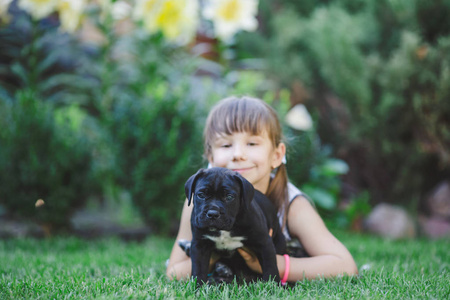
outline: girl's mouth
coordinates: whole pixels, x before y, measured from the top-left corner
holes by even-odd
[[[248,168],[239,168],[233,169],[235,168],[231,169],[236,172],[241,173],[248,171],[253,168],[250,167]]]

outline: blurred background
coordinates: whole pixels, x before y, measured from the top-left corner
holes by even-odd
[[[139,240],[150,234],[175,236],[184,199],[184,182],[199,168],[207,166],[203,158],[202,129],[208,110],[220,99],[230,95],[250,95],[263,99],[276,108],[283,123],[288,152],[287,163],[290,180],[312,198],[329,227],[365,231],[395,239],[419,237],[444,238],[450,236],[450,0],[175,0],[16,0],[0,0],[0,237],[32,236],[43,237],[58,234],[71,234],[89,237],[117,235],[125,239]]]

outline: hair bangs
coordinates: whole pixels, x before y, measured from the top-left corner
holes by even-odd
[[[252,109],[245,103],[238,103],[242,105],[237,105],[228,109],[217,111],[217,114],[215,122],[218,126],[216,126],[215,135],[230,135],[234,133],[248,132],[254,135],[258,135],[263,131],[266,126],[266,119],[260,110]]]
[[[217,137],[223,135],[231,135],[235,133],[247,132],[253,135],[259,135],[266,130],[275,147],[280,141],[280,129],[276,114],[270,107],[258,99],[247,97],[231,97],[223,100],[216,106],[213,109],[210,113],[207,120],[204,134],[205,150],[206,157],[210,154],[212,144]]]

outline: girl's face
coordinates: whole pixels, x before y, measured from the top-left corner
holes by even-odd
[[[224,167],[240,173],[245,178],[252,183],[255,188],[265,194],[269,185],[271,171],[280,165],[285,154],[285,146],[282,142],[275,148],[274,148],[267,132],[265,131],[258,135],[252,135],[251,133],[243,132],[234,133],[230,135],[221,135],[216,138],[212,145],[212,154],[209,160],[213,167]]]

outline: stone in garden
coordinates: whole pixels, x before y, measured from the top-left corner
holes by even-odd
[[[392,239],[412,238],[416,236],[415,224],[411,216],[406,211],[406,210],[400,207],[385,203],[381,203],[374,208],[366,220],[365,225],[367,231],[385,238]]]
[[[450,181],[443,181],[434,189],[426,199],[426,205],[429,212],[431,216],[440,217],[444,219],[450,220]]]
[[[21,238],[32,237],[41,238],[45,236],[45,233],[42,228],[38,225],[30,221],[22,221],[0,217],[0,239],[13,238]]]
[[[419,218],[419,222],[421,229],[421,233],[427,236],[427,237],[436,239],[439,238],[446,238],[444,237],[450,238],[450,222],[441,218],[437,217],[428,217],[422,216]]]
[[[419,218],[421,233],[430,238],[439,238],[450,237],[450,181],[444,181],[435,187],[425,199],[426,215],[422,214]]]

